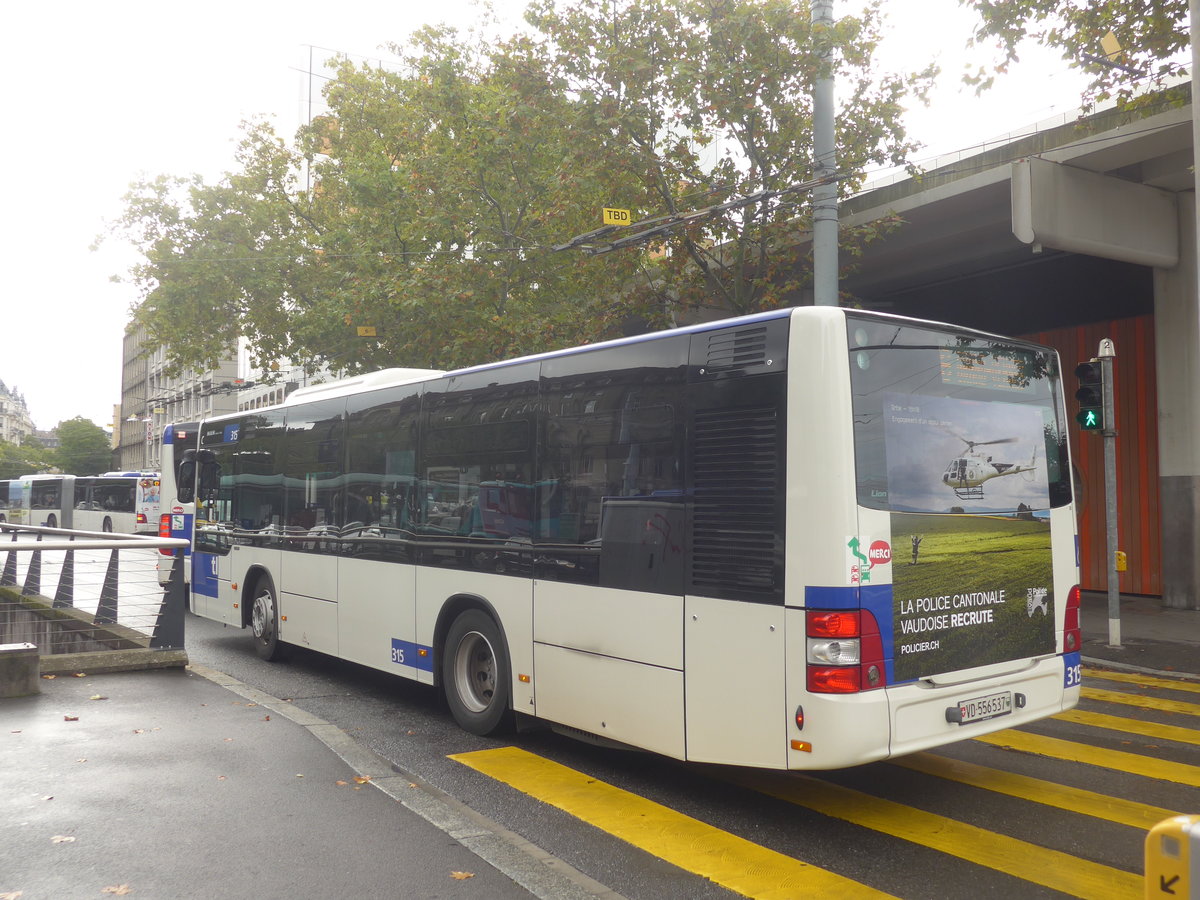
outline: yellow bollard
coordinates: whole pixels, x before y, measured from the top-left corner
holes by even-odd
[[[1148,900],[1165,900],[1170,897],[1179,900],[1192,900],[1200,895],[1193,893],[1192,884],[1200,885],[1200,815],[1180,815],[1158,823],[1148,833],[1145,842],[1145,870],[1144,897]]]

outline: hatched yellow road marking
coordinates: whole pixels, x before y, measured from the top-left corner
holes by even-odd
[[[514,747],[457,754],[448,757],[564,811],[651,854],[745,896],[784,900],[801,896],[840,898],[879,898],[891,896],[860,883],[761,846],[569,768]]]
[[[978,737],[972,740],[1004,748],[1072,762],[1076,762],[1200,788],[1200,767],[1153,758],[1127,752],[1095,747],[1070,741],[1014,730],[1008,730]]]
[[[1200,745],[1200,731],[1193,728],[1162,724],[1104,714],[1085,710],[1074,709],[1054,715],[1055,719],[1128,733],[1156,739],[1196,745]]]
[[[1194,693],[1200,693],[1200,682],[1159,677],[1153,675],[1118,672],[1088,668],[1084,668],[1083,673],[1086,679],[1099,679],[1148,687]]]
[[[716,773],[725,780],[853,824],[909,841],[1018,878],[1078,897],[1091,898],[1142,897],[1144,883],[1140,876],[935,814],[809,777],[749,770]]]
[[[1175,811],[1097,793],[959,760],[926,753],[918,753],[889,760],[890,764],[986,790],[1076,813],[1141,829],[1148,829],[1167,818],[1177,815]]]
[[[1200,716],[1200,705],[1191,703],[1108,690],[1093,688],[1084,686],[1081,691],[1081,697],[1086,699],[1123,705],[1193,716]]]

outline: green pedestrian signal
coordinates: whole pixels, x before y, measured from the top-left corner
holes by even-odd
[[[1077,422],[1083,430],[1102,430],[1104,426],[1104,378],[1102,364],[1098,359],[1077,364],[1075,374],[1081,384],[1075,395],[1079,405],[1079,410],[1075,417]]]

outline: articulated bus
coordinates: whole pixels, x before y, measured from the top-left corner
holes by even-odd
[[[100,476],[77,476],[66,474],[29,475],[7,481],[0,481],[0,520],[20,524],[98,532],[139,533],[157,533],[160,515],[159,499],[161,487],[158,472],[111,472]]]
[[[60,474],[43,474],[22,476],[9,482],[7,521],[14,524],[73,529],[73,503],[75,476]]]
[[[164,511],[182,531],[195,513],[189,607],[198,615],[250,630],[259,655],[272,660],[297,645],[436,686],[462,728],[487,735],[520,718],[685,760],[788,769],[844,767],[929,748],[1055,714],[1078,703],[1080,674],[1078,559],[1062,387],[1057,354],[1034,344],[939,324],[850,310],[806,306],[446,372],[395,369],[296,391],[281,405],[174,428]]]

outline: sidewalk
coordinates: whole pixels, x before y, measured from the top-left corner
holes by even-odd
[[[1109,616],[1107,594],[1086,591],[1082,596],[1081,625],[1083,636],[1082,656],[1087,660],[1181,675],[1188,674],[1200,677],[1200,610],[1163,609],[1160,598],[1121,596],[1119,602],[1120,648],[1109,646]]]
[[[177,669],[42,679],[42,694],[0,702],[0,896],[18,893],[22,900],[65,900],[127,894],[140,899],[350,897],[526,898],[532,896],[597,896],[557,874],[449,800],[395,772],[337,730],[294,709],[272,709],[252,697],[252,688],[238,693],[193,672]],[[476,854],[488,857],[516,856],[514,871],[524,867],[548,881],[529,891]],[[353,767],[332,751],[340,739],[351,747],[343,756],[362,766]]]

